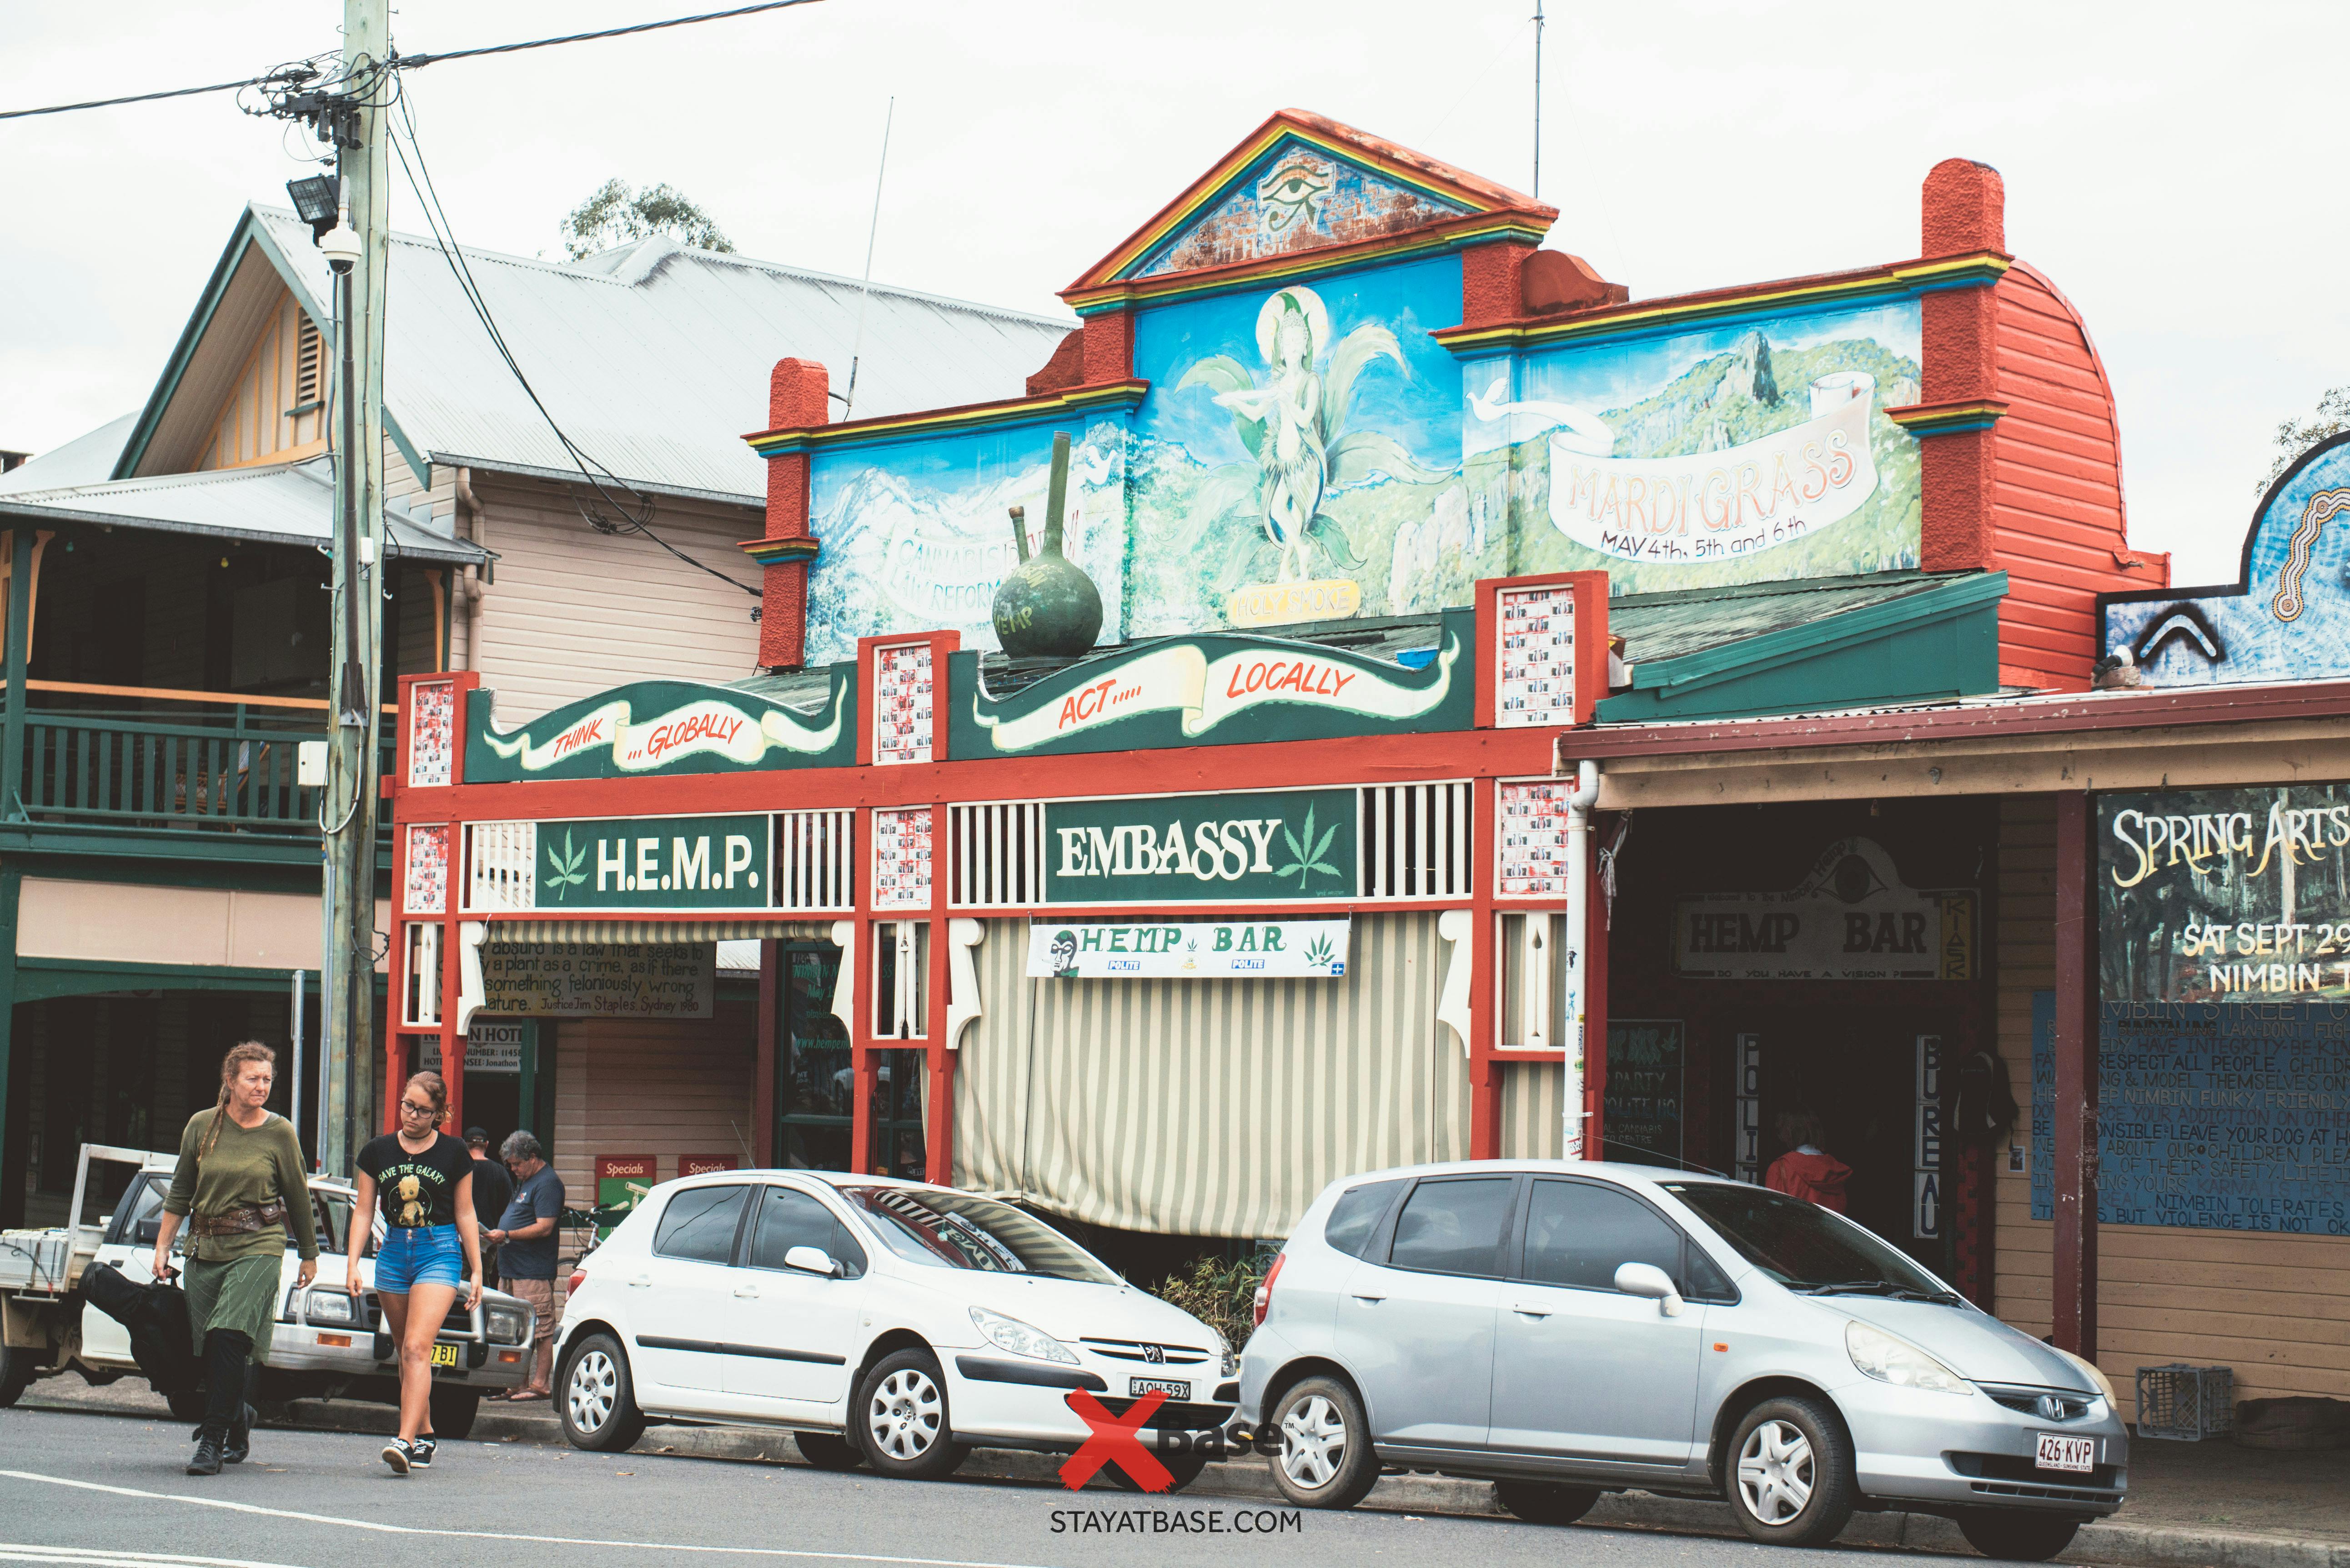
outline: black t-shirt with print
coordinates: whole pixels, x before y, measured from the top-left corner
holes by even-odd
[[[455,1195],[459,1179],[472,1173],[472,1156],[463,1140],[437,1131],[434,1143],[421,1155],[402,1147],[396,1134],[384,1134],[367,1144],[357,1158],[357,1168],[375,1179],[380,1210],[388,1227],[410,1228],[452,1225],[455,1221]]]

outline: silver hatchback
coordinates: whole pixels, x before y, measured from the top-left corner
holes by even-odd
[[[2063,1550],[2082,1522],[2115,1512],[2125,1500],[2127,1434],[2096,1368],[1984,1314],[1900,1251],[1830,1210],[1743,1183],[1637,1165],[1492,1160],[1388,1170],[1333,1183],[1306,1211],[1257,1296],[1257,1327],[1242,1357],[1240,1420],[1269,1455],[1274,1481],[1299,1505],[1347,1508],[1387,1469],[1494,1480],[1505,1507],[1529,1521],[1570,1523],[1611,1490],[1727,1500],[1747,1533],[1763,1542],[1814,1546],[1835,1538],[1856,1511],[1898,1509],[1948,1515],[1986,1555],[2041,1561]]]

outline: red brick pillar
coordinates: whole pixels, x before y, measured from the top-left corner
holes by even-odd
[[[1467,246],[1461,254],[1461,326],[1472,327],[1496,325],[1523,317],[1522,270],[1537,247],[1528,242],[1502,240]]]
[[[1993,429],[1987,426],[1937,434],[1920,443],[1923,502],[1921,566],[1928,570],[1988,569],[1996,564],[1992,457]],[[1922,377],[1919,402],[1928,406],[1976,402],[1995,397],[1995,318],[1993,286],[1984,285],[1929,292],[1921,298]],[[1921,208],[1921,256],[1929,258],[2004,251],[2002,182],[1994,169],[1961,158],[1938,163],[1924,182]]]
[[[769,455],[765,534],[761,539],[744,542],[741,547],[764,568],[759,663],[765,668],[796,668],[804,663],[808,569],[819,545],[810,533],[810,454],[803,448]],[[828,372],[821,363],[787,358],[776,363],[771,379],[770,427],[774,432],[816,428],[828,422]]]
[[[1087,316],[1082,322],[1082,384],[1087,386],[1126,381],[1134,379],[1133,357],[1135,315],[1129,307]]]

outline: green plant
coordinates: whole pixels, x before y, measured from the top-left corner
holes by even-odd
[[[657,234],[665,234],[690,247],[716,253],[732,253],[735,249],[711,217],[681,192],[663,182],[636,192],[618,178],[609,181],[563,220],[559,229],[567,253],[575,261],[605,248]]]
[[[1267,1256],[1254,1256],[1236,1262],[1209,1255],[1195,1259],[1188,1269],[1164,1280],[1150,1293],[1218,1329],[1235,1350],[1244,1344],[1253,1328],[1253,1299],[1271,1261]]]
[[[1303,841],[1284,826],[1282,831],[1285,846],[1294,859],[1276,869],[1275,875],[1284,877],[1293,873],[1300,875],[1302,891],[1305,889],[1310,874],[1317,870],[1336,877],[1344,875],[1338,867],[1325,861],[1322,857],[1330,846],[1336,831],[1336,824],[1326,829],[1317,841],[1315,835],[1315,809],[1309,805],[1303,829]]]

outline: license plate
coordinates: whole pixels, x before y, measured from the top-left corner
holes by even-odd
[[[459,1346],[452,1344],[436,1344],[432,1347],[430,1365],[436,1366],[456,1367],[459,1364]]]
[[[2038,1434],[2036,1439],[2035,1468],[2040,1469],[2077,1472],[2089,1472],[2095,1467],[2097,1445],[2095,1438],[2068,1437],[2055,1434]]]
[[[1134,1377],[1129,1380],[1129,1397],[1140,1397],[1153,1392],[1162,1393],[1172,1400],[1186,1401],[1190,1399],[1191,1383],[1186,1381]]]

